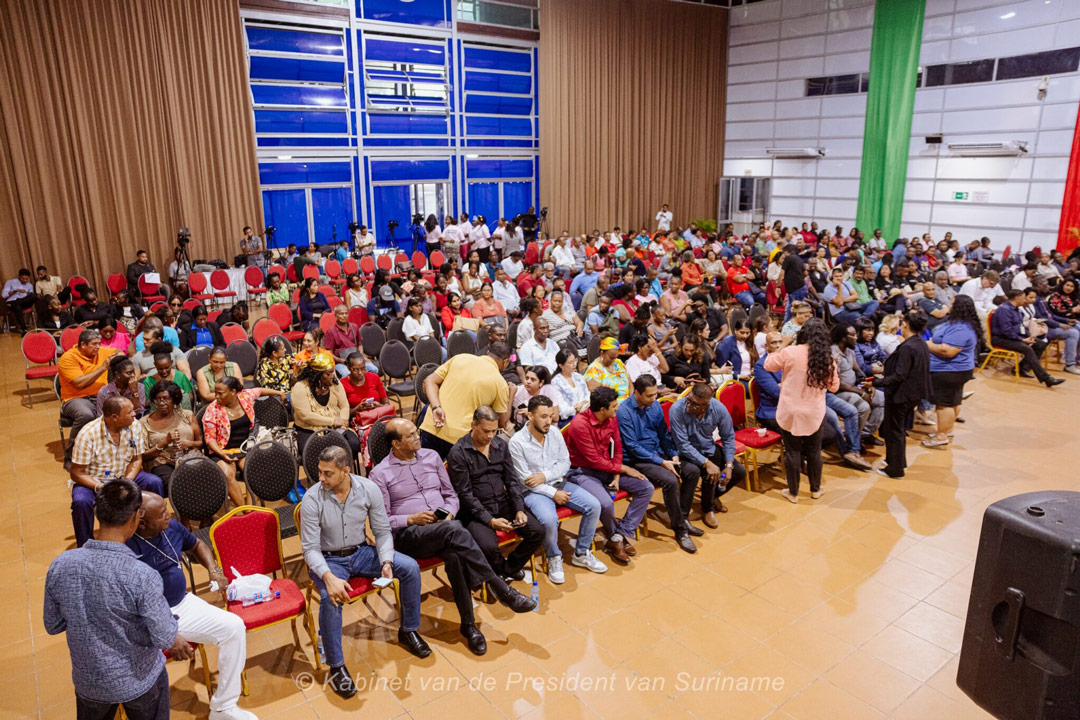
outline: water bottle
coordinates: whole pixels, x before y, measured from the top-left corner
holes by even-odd
[[[615,500],[617,496],[617,491],[615,490],[608,490],[608,493],[612,500]]]
[[[539,589],[538,582],[534,577],[532,584],[531,597],[534,602],[534,606],[533,611],[539,611]]]
[[[318,633],[318,644],[317,642],[318,653],[321,663],[326,664],[326,658],[322,639],[321,638],[321,629]]]

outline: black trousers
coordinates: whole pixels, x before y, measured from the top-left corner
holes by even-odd
[[[1029,369],[1033,372],[1040,382],[1045,382],[1051,375],[1042,367],[1039,358],[1046,345],[1041,341],[1036,341],[1034,346],[1015,340],[999,336],[992,336],[992,342],[994,346],[1017,352],[1023,356],[1022,367]]]
[[[175,469],[175,466],[170,464],[160,464],[149,470],[149,472],[161,478],[166,498],[168,496],[169,484],[172,474]]]
[[[453,444],[447,442],[436,436],[425,431],[420,430],[421,444],[422,448],[435,450],[440,457],[445,461],[448,456],[449,452],[452,448]]]
[[[904,476],[906,465],[906,430],[908,416],[912,413],[918,403],[905,403],[895,404],[886,399],[884,409],[884,416],[880,431],[886,450],[886,465],[885,472],[889,477],[899,478]]]
[[[681,458],[680,472],[683,478],[683,482],[680,494],[680,504],[683,509],[684,517],[688,515],[693,502],[693,498],[699,479],[701,480],[701,512],[704,514],[712,511],[715,498],[724,496],[733,486],[746,482],[746,470],[741,462],[733,459],[732,477],[726,479],[727,484],[721,489],[719,482],[710,482],[703,468],[686,458]],[[714,453],[709,459],[722,470],[727,462],[722,445],[717,445]]]
[[[25,297],[19,299],[7,301],[7,306],[14,317],[14,321],[21,331],[25,331],[27,327],[26,323],[26,319],[24,311],[35,307],[36,301],[36,295],[31,293]]]
[[[693,495],[694,485],[690,486],[688,501],[684,504],[680,490],[680,478],[684,489],[688,483],[686,477],[688,463],[683,463],[680,467],[680,473],[678,477],[662,466],[651,462],[634,462],[629,464],[644,475],[656,487],[661,489],[665,507],[673,530],[677,536],[685,532],[688,522],[686,518]]]
[[[472,536],[494,572],[501,576],[512,575],[523,568],[543,542],[545,532],[543,527],[537,519],[526,510],[527,521],[525,525],[514,530],[520,541],[514,549],[504,558],[498,543],[497,532],[488,525],[473,519],[463,520],[463,524]],[[515,513],[509,508],[504,508],[498,516],[513,521]]]
[[[414,558],[439,557],[445,564],[445,568],[462,624],[475,624],[471,591],[485,582],[502,582],[495,574],[473,536],[457,519],[424,525],[413,525],[398,530],[394,536],[395,549]]]
[[[822,431],[820,426],[813,434],[805,436],[796,436],[781,428],[781,433],[784,445],[785,461],[785,473],[789,492],[797,497],[800,483],[800,476],[804,459],[811,492],[815,492],[820,489],[822,470],[822,460],[821,449]]]
[[[170,708],[169,680],[167,671],[163,668],[151,689],[137,698],[123,703],[124,710],[129,720],[168,720]],[[77,707],[77,720],[112,720],[115,716],[120,703],[106,703],[85,699],[76,695]]]

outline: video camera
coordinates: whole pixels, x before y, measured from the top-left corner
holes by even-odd
[[[191,241],[191,233],[187,227],[182,227],[178,229],[177,238],[177,243],[181,248],[185,248]]]

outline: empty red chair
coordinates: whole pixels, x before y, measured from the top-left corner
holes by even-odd
[[[212,292],[207,292],[208,286],[208,282],[205,274],[198,272],[192,272],[188,278],[188,285],[191,292],[191,299],[201,301],[211,300],[215,297]]]
[[[290,331],[293,321],[293,317],[291,309],[285,303],[275,303],[268,308],[268,315],[278,326],[280,333],[288,340],[293,341],[302,339],[304,335],[303,331]]]
[[[355,274],[359,272],[359,265],[356,259],[348,256],[342,263],[342,270],[345,275]]]
[[[370,320],[366,308],[359,306],[360,305],[351,307],[348,314],[348,321],[360,327],[367,323]]]
[[[61,350],[64,352],[68,351],[78,343],[78,339],[83,329],[81,326],[75,325],[66,328],[62,331],[60,341]]]
[[[194,308],[201,306],[200,300],[194,299],[189,299],[184,301],[182,305],[182,309],[190,311],[194,310]]]
[[[286,280],[290,283],[297,283],[298,279],[295,272],[295,265],[289,265],[286,271]]]
[[[217,322],[219,318],[222,314],[223,310],[218,309],[214,310],[208,312],[208,322]]]
[[[329,285],[321,285],[318,290],[329,300],[333,296],[337,295],[335,288]]]
[[[236,297],[237,293],[230,289],[230,279],[229,275],[225,270],[217,269],[211,273],[210,283],[213,286],[215,298],[225,298]]]
[[[413,267],[421,271],[427,266],[427,259],[423,252],[418,250],[413,252],[411,260]]]
[[[340,305],[344,302],[341,297],[336,294],[332,294],[327,297],[328,306],[331,311],[339,305]]]
[[[332,285],[342,285],[345,283],[345,279],[341,277],[342,271],[342,265],[335,259],[331,259],[326,262],[324,269]]]
[[[268,289],[264,286],[265,278],[261,269],[256,266],[248,266],[244,273],[244,278],[247,285],[247,291],[249,296],[253,295],[257,296],[264,295]]]
[[[51,334],[43,330],[35,330],[22,337],[21,348],[26,364],[24,377],[29,405],[31,409],[33,404],[29,381],[33,379],[53,379],[58,373],[58,368],[56,364],[57,345],[55,340]]]
[[[273,319],[268,317],[265,317],[258,320],[254,325],[252,331],[252,337],[256,345],[260,346],[271,336],[281,334],[281,329]]]
[[[370,256],[365,256],[361,258],[359,265],[362,272],[366,275],[372,275],[376,269],[375,260]]]
[[[138,282],[139,290],[144,303],[162,301],[166,299],[164,295],[160,294],[161,282],[152,283],[148,281],[146,275],[144,274],[139,276]]]
[[[393,259],[391,258],[389,254],[382,254],[377,257],[376,264],[379,269],[383,269],[389,271],[393,269],[394,263]]]
[[[107,286],[111,294],[114,296],[123,290],[127,289],[128,284],[125,276],[118,273],[113,273],[108,276],[107,281]]]
[[[320,273],[319,268],[315,265],[309,265],[304,266],[302,273],[304,279],[318,279]]]
[[[155,313],[166,304],[164,301],[157,301],[151,305],[149,309],[151,313]]]
[[[221,326],[220,330],[226,346],[235,341],[244,341],[248,339],[247,333],[241,325],[232,321]]]
[[[438,271],[445,262],[445,255],[441,251],[437,250],[431,254],[430,258],[431,266],[434,270]]]
[[[336,324],[336,319],[333,313],[328,312],[321,315],[319,321],[319,325],[324,333]]]

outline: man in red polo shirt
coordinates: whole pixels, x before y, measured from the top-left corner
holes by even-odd
[[[619,404],[618,393],[612,388],[601,386],[590,393],[590,407],[575,416],[563,433],[572,463],[566,479],[584,489],[595,497],[601,504],[600,523],[608,539],[602,549],[618,563],[626,566],[636,551],[627,539],[634,534],[645,514],[654,491],[652,484],[641,472],[624,464],[621,441],[616,415]],[[630,494],[630,504],[622,518],[616,522],[614,510],[614,493],[621,489]]]

